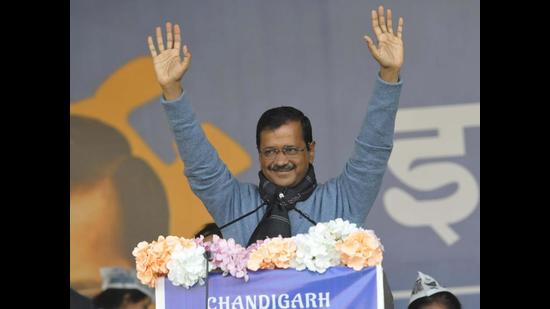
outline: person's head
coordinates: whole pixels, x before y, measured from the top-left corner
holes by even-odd
[[[94,307],[104,309],[148,309],[152,303],[152,299],[142,292],[138,290],[132,289],[111,289],[101,293],[93,299]]]
[[[461,309],[461,304],[456,296],[449,292],[438,292],[429,296],[421,297],[409,304],[408,309]]]
[[[457,297],[449,290],[443,287],[433,278],[428,275],[418,272],[418,277],[415,283],[415,285],[411,293],[408,309],[461,309],[461,305]]]
[[[93,298],[94,308],[109,309],[148,309],[154,301],[154,291],[139,282],[135,271],[127,270],[123,268],[114,267],[112,268],[101,268],[100,272],[103,280],[102,285],[102,292]]]
[[[221,238],[223,238],[223,236],[218,226],[214,223],[209,223],[204,225],[204,226],[200,231],[196,233],[194,237],[196,238],[201,236],[201,234],[204,238],[204,241],[211,241],[213,235],[217,235]]]
[[[141,241],[155,238],[168,232],[169,214],[167,199],[162,183],[157,175],[145,161],[132,155],[130,146],[125,137],[115,129],[96,119],[78,116],[71,116],[70,123],[70,241],[71,286],[84,295],[91,296],[99,290],[101,280],[97,269],[103,265],[133,266],[134,258],[131,254],[133,248]]]
[[[298,184],[306,175],[310,164],[312,164],[314,160],[315,143],[312,137],[312,129],[310,121],[302,112],[292,107],[284,106],[271,109],[263,113],[258,122],[256,133],[256,143],[259,154],[259,159],[262,173],[268,180],[277,185],[283,187],[292,187]]]

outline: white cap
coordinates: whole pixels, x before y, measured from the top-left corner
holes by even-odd
[[[447,289],[442,287],[436,280],[429,276],[419,271],[418,274],[418,278],[417,278],[413,289],[411,293],[409,304],[417,299],[430,296],[436,293],[443,292],[447,292],[452,293]]]
[[[137,277],[136,271],[118,267],[104,267],[99,270],[103,280],[102,285],[102,291],[110,289],[134,289],[138,290],[146,295],[151,298],[154,303],[155,299],[155,295],[154,290],[141,283]]]

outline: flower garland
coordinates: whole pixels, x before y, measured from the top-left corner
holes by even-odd
[[[173,284],[189,288],[198,283],[202,285],[206,276],[206,251],[210,256],[208,267],[209,271],[219,269],[225,276],[229,275],[248,281],[248,271],[256,271],[262,269],[280,269],[293,268],[300,271],[307,269],[314,272],[323,273],[330,267],[344,265],[358,271],[365,267],[379,265],[383,259],[383,247],[374,231],[360,228],[347,221],[338,219],[319,224],[310,228],[307,234],[299,234],[291,238],[276,237],[257,242],[246,248],[238,244],[232,239],[223,239],[214,234],[212,241],[205,242],[203,238],[189,239],[173,236],[159,236],[157,240],[150,243],[143,241],[136,246],[132,253],[135,258],[137,275],[141,282],[151,287],[155,287],[156,278],[167,277]]]

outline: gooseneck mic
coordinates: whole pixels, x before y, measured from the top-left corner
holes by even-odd
[[[261,208],[266,205],[267,205],[267,202],[264,201],[257,207],[253,210],[231,221],[225,224],[220,227],[219,228],[220,231],[229,226],[243,219],[256,212]]]
[[[294,207],[290,210],[295,210],[297,212],[306,219],[314,226],[318,224],[317,223],[304,213],[300,210]]]
[[[224,229],[247,217],[256,212],[264,206],[268,204],[265,200],[261,204],[251,211],[227,223],[218,228],[220,232]],[[208,263],[211,258],[210,252],[205,251],[204,255],[205,257],[206,263],[205,294],[205,308],[208,309],[208,299],[209,295],[208,288]],[[298,209],[294,207],[289,210],[294,210],[310,222],[311,224],[316,225],[317,223],[304,213]],[[280,198],[284,198],[284,193],[280,193]]]

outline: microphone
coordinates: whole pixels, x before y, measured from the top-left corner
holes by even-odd
[[[267,205],[267,201],[263,201],[261,204],[251,211],[219,227],[218,231],[222,232],[221,231],[226,228],[234,224],[256,212],[264,206]],[[208,297],[209,293],[208,288],[208,273],[209,275],[208,266],[208,262],[211,258],[211,254],[209,251],[205,251],[204,255],[206,260],[206,264],[205,295],[205,308],[208,309]],[[296,211],[314,225],[318,224],[304,213],[298,209],[294,207],[288,210],[294,210]],[[284,192],[280,192],[278,196],[281,201],[285,198]]]
[[[267,205],[267,201],[263,201],[262,203],[253,210],[219,227],[217,230],[221,232],[224,229],[234,224],[243,219],[256,212],[264,206]],[[298,209],[294,206],[288,210],[294,210],[309,221],[309,222],[315,226],[317,223],[304,213]],[[285,197],[284,192],[280,192],[278,196],[279,200],[283,200]]]
[[[295,207],[293,207],[289,210],[294,210],[300,214],[302,216],[308,220],[313,226],[317,225],[317,223],[304,213],[300,210]]]
[[[287,207],[289,211],[294,210],[297,212],[315,226],[317,223],[304,213],[295,207],[296,203],[294,202],[290,202],[286,200],[285,199],[285,195],[286,189],[281,192],[278,195],[279,200],[282,201],[286,202],[286,205],[295,205],[291,207]]]
[[[263,201],[260,205],[253,210],[231,221],[219,227],[219,231],[220,231],[225,228],[230,226],[239,221],[256,212],[261,208],[266,205],[267,205],[267,201]]]

